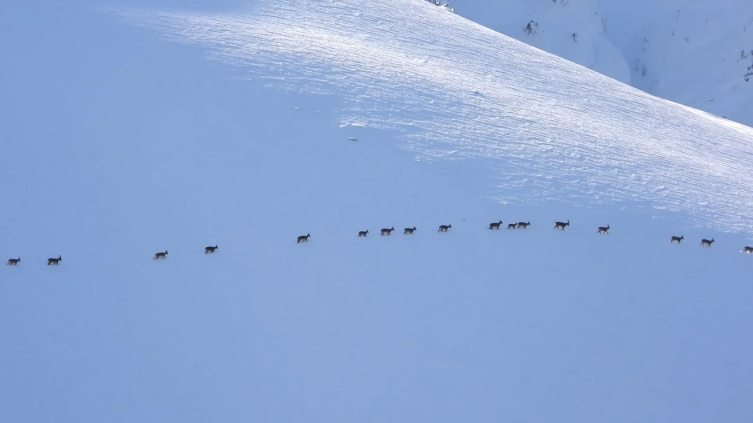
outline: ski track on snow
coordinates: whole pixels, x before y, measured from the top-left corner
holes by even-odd
[[[721,230],[753,232],[753,219],[748,210],[753,201],[753,129],[658,98],[519,42],[421,0],[383,0],[377,3],[354,0],[309,1],[293,0],[260,0],[239,13],[200,13],[127,9],[115,12],[130,23],[155,29],[171,40],[209,47],[211,57],[248,70],[249,78],[264,79],[275,88],[313,93],[333,94],[342,97],[347,105],[341,116],[341,122],[356,122],[369,127],[403,131],[407,148],[421,160],[486,160],[491,176],[499,178],[499,187],[489,194],[498,201],[538,204],[551,199],[582,205],[624,201],[648,202],[657,209],[688,212],[695,224]]]

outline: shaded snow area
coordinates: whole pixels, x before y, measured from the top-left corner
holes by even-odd
[[[0,6],[0,55],[8,65],[0,82],[0,178],[4,181],[0,259],[21,258],[17,266],[0,266],[0,423],[160,422],[409,422],[748,423],[753,416],[749,324],[753,319],[752,254],[740,253],[753,233],[751,172],[752,129],[655,97],[478,25],[424,0],[326,1],[261,0],[222,8],[201,0],[133,0],[103,12],[101,1],[75,6],[46,1]],[[531,222],[528,229],[507,229],[509,222]],[[563,232],[553,229],[555,221],[571,222]],[[699,246],[703,237],[716,240],[709,249]],[[59,266],[47,266],[47,259],[61,255]],[[596,227],[608,225],[611,233],[599,236]],[[391,236],[380,236],[380,229],[395,227]],[[682,235],[683,244],[670,244],[670,237]],[[151,259],[167,249],[165,260]]]
[[[753,127],[753,4],[748,0],[727,0],[712,2],[700,0],[528,0],[450,0],[457,13],[483,25],[663,98],[706,111]]]
[[[505,0],[456,0],[451,2],[457,14],[518,40],[596,71],[630,85],[632,77],[631,63],[620,48],[616,46],[610,38],[612,23],[602,0],[531,0],[527,1]]]

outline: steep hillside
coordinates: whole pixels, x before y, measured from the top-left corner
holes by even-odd
[[[750,129],[653,97],[498,34],[421,1],[259,1],[222,10],[204,0],[147,2],[139,0],[103,14],[100,1],[78,6],[56,2],[17,2],[1,5],[0,54],[9,65],[0,81],[0,125],[5,148],[0,156],[0,178],[5,181],[0,258],[21,257],[19,265],[0,267],[0,422],[394,422],[521,421],[747,423],[751,414],[751,341],[744,323],[752,320],[750,274],[753,256],[739,253],[751,231],[750,198]],[[531,221],[529,229],[489,231],[489,222]],[[554,219],[572,222],[566,231],[553,230]],[[711,248],[699,247],[701,237],[717,240]],[[598,236],[595,227],[608,224],[612,233]],[[684,244],[669,244],[671,235],[685,235]],[[60,256],[60,266],[46,266],[46,258]],[[381,237],[378,230],[395,226],[397,233]],[[155,252],[167,250],[166,260],[151,260]],[[216,254],[203,254],[207,245],[219,245]],[[309,243],[296,244],[296,237],[309,233]],[[415,235],[402,235],[402,228],[416,226]]]
[[[660,97],[703,110],[749,125],[753,125],[753,86],[750,81],[753,70],[753,19],[750,2],[746,0],[729,0],[714,2],[677,0],[663,1],[642,0],[629,2],[617,0],[546,0],[520,1],[454,0],[455,12],[519,40],[575,62]]]
[[[246,76],[263,79],[273,86],[290,90],[341,94],[346,104],[340,118],[345,123],[357,122],[371,128],[405,130],[409,148],[422,160],[482,159],[500,180],[499,187],[488,193],[501,201],[535,203],[551,199],[584,205],[629,201],[649,202],[655,208],[689,212],[699,223],[724,230],[753,230],[749,207],[753,199],[753,182],[740,176],[753,171],[753,129],[664,101],[477,25],[444,9],[423,1],[392,1],[377,3],[345,2],[257,2],[249,13],[205,13],[122,11],[121,15],[132,22],[151,26],[174,40],[205,45],[214,57],[240,67]]]

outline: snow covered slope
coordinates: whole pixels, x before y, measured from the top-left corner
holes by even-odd
[[[455,0],[456,13],[517,39],[664,98],[753,126],[753,84],[750,77],[753,70],[753,6],[749,0],[728,0],[713,2],[698,0],[642,0],[634,1],[612,0],[533,0],[524,2],[512,0]]]
[[[723,230],[753,230],[750,207],[753,202],[753,181],[741,176],[753,171],[753,129],[661,100],[477,25],[450,12],[421,0],[390,2],[257,2],[251,12],[221,14],[127,11],[121,13],[130,20],[156,28],[176,40],[207,45],[216,57],[243,68],[246,74],[282,88],[320,93],[339,92],[346,99],[342,122],[359,122],[373,128],[403,130],[411,141],[408,147],[423,160],[483,158],[501,179],[498,189],[489,192],[501,201],[522,201],[535,204],[552,199],[586,205],[628,200],[650,202],[655,208],[690,211],[698,223]]]
[[[503,0],[499,1],[477,0],[456,0],[452,2],[456,13],[492,29],[548,52],[574,62],[623,82],[630,84],[633,77],[631,70],[632,63],[624,53],[609,37],[612,24],[601,0],[537,0],[525,1]]]
[[[751,414],[751,339],[744,325],[753,319],[750,273],[753,257],[739,252],[750,240],[750,216],[742,205],[748,197],[750,129],[651,97],[419,2],[325,2],[261,1],[242,8],[221,10],[206,0],[133,0],[123,23],[99,11],[100,1],[79,6],[44,0],[0,4],[0,55],[8,65],[0,82],[0,179],[4,180],[0,258],[22,257],[20,265],[0,267],[0,422],[433,422],[623,422],[748,423]],[[489,222],[532,221],[530,229],[489,231]],[[571,220],[567,231],[553,231],[553,220]],[[379,228],[395,226],[399,233],[380,238]],[[685,235],[686,243],[671,246],[670,235]],[[714,237],[713,248],[700,248],[699,239]],[[167,260],[152,261],[153,253],[168,249]],[[45,266],[47,257],[64,257],[59,266]],[[595,227],[608,224],[612,234],[598,236]],[[311,233],[310,243],[296,245],[296,236]],[[218,244],[217,254],[204,255],[204,246]],[[449,233],[436,233],[439,224],[453,224]],[[142,11],[145,4],[171,13]],[[189,43],[164,42],[158,34]],[[417,226],[412,237],[399,232]]]

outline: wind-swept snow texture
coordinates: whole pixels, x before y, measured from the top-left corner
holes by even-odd
[[[753,180],[745,176],[753,173],[753,129],[665,101],[487,29],[422,0],[306,2],[308,1],[257,1],[247,13],[192,13],[149,11],[122,11],[128,20],[155,28],[173,39],[208,46],[214,57],[244,68],[249,78],[265,78],[274,86],[307,92],[340,94],[344,99],[343,122],[362,122],[373,128],[405,130],[408,148],[422,160],[461,159],[485,159],[501,182],[491,193],[496,199],[539,204],[548,198],[586,205],[617,201],[645,201],[660,209],[689,211],[698,222],[720,230],[753,231]]]
[[[405,422],[750,423],[753,393],[751,255],[741,254],[751,224],[742,205],[750,196],[744,159],[751,136],[739,126],[654,98],[499,35],[420,1],[261,2],[231,13],[206,0],[136,0],[119,6],[204,10],[200,13],[128,12],[128,22],[146,23],[187,44],[161,41],[157,31],[134,28],[101,11],[102,2],[0,2],[0,181],[4,181],[0,216],[0,422],[19,423],[251,423]],[[532,221],[528,230],[503,229],[515,221]],[[555,220],[572,222],[565,232],[552,229]],[[207,50],[238,67],[205,58]],[[671,235],[685,235],[684,244],[669,244]],[[699,247],[702,237],[717,240],[711,248]],[[395,226],[394,235],[381,237],[378,229]],[[46,258],[60,256],[60,266],[46,266]],[[16,267],[1,264],[10,257],[23,259]],[[597,227],[609,224],[610,235],[596,235]],[[489,223],[501,220],[503,230],[488,230]],[[166,260],[152,260],[154,253],[167,250]],[[309,243],[296,244],[296,237],[309,233]],[[403,228],[416,226],[415,235],[402,235]],[[447,233],[436,233],[441,224],[453,226]]]

